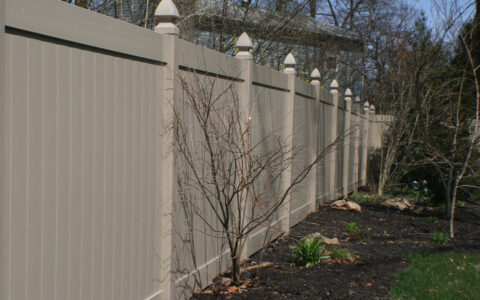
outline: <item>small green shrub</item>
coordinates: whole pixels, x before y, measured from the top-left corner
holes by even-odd
[[[365,195],[364,193],[358,192],[354,192],[349,196],[350,200],[351,200],[355,202],[359,203],[363,202]]]
[[[438,223],[438,219],[437,218],[433,216],[429,216],[427,219],[427,222],[431,224],[436,224]]]
[[[346,232],[351,233],[353,233],[359,230],[359,225],[355,222],[345,223],[345,228]]]
[[[360,192],[353,192],[349,197],[349,199],[357,203],[368,203],[376,201],[379,199],[379,196],[374,195],[370,195],[366,193]],[[380,201],[381,199],[383,197],[380,197]]]
[[[318,237],[307,237],[301,239],[297,245],[292,245],[291,248],[293,250],[292,257],[295,264],[299,265],[303,265],[308,268],[320,264],[321,260],[329,258],[329,256],[324,255],[325,249],[325,245],[323,244],[323,240]]]
[[[351,252],[348,249],[344,248],[336,248],[330,252],[330,256],[332,259],[349,260],[353,260]]]
[[[359,244],[366,244],[370,242],[371,240],[371,232],[367,230],[362,229],[358,229],[358,230],[350,234],[350,238],[352,241],[356,241]]]
[[[447,234],[446,234],[442,232],[434,232],[431,237],[433,242],[440,244],[444,244],[448,242],[449,239]]]

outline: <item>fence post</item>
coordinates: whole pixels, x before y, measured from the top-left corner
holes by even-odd
[[[154,287],[157,292],[146,299],[170,299],[176,299],[175,280],[172,274],[173,270],[172,250],[173,246],[173,210],[175,175],[174,157],[173,153],[174,141],[173,133],[168,123],[173,119],[174,111],[168,101],[174,102],[175,98],[175,93],[176,71],[178,67],[177,59],[175,50],[178,39],[179,30],[173,22],[179,17],[178,11],[174,3],[170,0],[162,0],[156,8],[155,15],[160,22],[155,28],[155,32],[165,35],[164,51],[167,65],[164,68],[163,96],[158,106],[159,110],[157,116],[157,162],[156,170],[159,181],[156,188],[157,198],[155,210],[155,242],[154,246],[155,254],[155,279]],[[163,114],[160,113],[163,107]]]
[[[9,226],[9,210],[7,205],[9,188],[6,173],[7,155],[6,151],[7,143],[6,139],[8,138],[6,132],[5,120],[9,120],[3,115],[10,112],[6,103],[4,86],[5,82],[4,66],[6,62],[5,59],[5,50],[6,46],[5,41],[5,12],[6,6],[4,0],[0,0],[0,65],[2,66],[0,69],[0,130],[1,134],[0,139],[0,246],[0,299],[9,299],[10,287],[8,283],[8,268],[6,265],[9,260],[7,251],[6,250],[9,245],[9,241],[7,241]]]
[[[295,87],[296,71],[295,69],[296,61],[293,55],[290,52],[285,59],[284,64],[285,68],[282,72],[288,76],[288,89],[289,91],[284,106],[285,119],[284,130],[284,135],[286,139],[286,151],[287,155],[291,155],[293,148],[293,131]],[[290,219],[291,197],[291,192],[286,198],[281,211],[281,230],[287,234],[290,232]],[[281,192],[285,191],[291,184],[292,166],[291,163],[282,175],[281,186]]]
[[[360,156],[359,158],[360,142],[360,124],[359,124],[361,120],[360,115],[360,102],[361,100],[359,96],[356,96],[354,100],[354,104],[356,115],[355,117],[356,121],[354,125],[354,167],[353,172],[354,172],[353,176],[354,180],[354,191],[356,192],[358,191],[359,181],[359,162]]]
[[[331,127],[330,138],[331,136],[330,143],[332,144],[336,142],[337,136],[338,109],[339,96],[338,93],[338,82],[334,79],[330,86],[330,92],[332,95],[331,118]],[[336,165],[336,157],[337,145],[334,145],[330,153],[329,158],[330,156],[329,163],[329,191],[331,200],[335,200],[336,197],[335,192],[335,187]]]
[[[364,186],[366,185],[367,168],[368,160],[368,146],[369,116],[369,105],[368,101],[366,101],[363,107],[364,117],[362,129],[363,129],[362,140],[363,138],[362,145],[362,160],[361,181],[361,185]]]
[[[250,106],[250,102],[253,96],[252,79],[253,55],[249,52],[253,47],[251,39],[246,32],[243,32],[238,39],[236,43],[236,47],[238,51],[234,58],[241,60],[241,65],[240,78],[244,79],[240,91],[239,104],[241,123],[249,127],[248,130],[249,134],[247,134],[245,143],[249,149],[250,147],[251,140]],[[243,240],[243,245],[240,251],[240,261],[248,258],[248,237]],[[244,203],[241,205],[248,205],[247,195],[243,195],[241,198]],[[244,211],[250,211],[248,208]],[[244,164],[247,165],[248,161]],[[249,216],[243,216],[248,218]]]
[[[345,115],[343,145],[344,143],[343,152],[343,180],[342,178],[343,186],[343,197],[346,198],[348,197],[349,175],[349,168],[353,165],[350,161],[350,138],[351,130],[350,126],[351,122],[351,106],[352,98],[351,100],[352,92],[348,87],[345,93]]]
[[[312,169],[311,174],[309,174],[310,178],[309,185],[309,194],[311,198],[310,201],[310,211],[315,211],[316,207],[317,191],[317,182],[318,178],[317,177],[318,173],[317,166],[318,168],[318,164]],[[316,102],[319,102],[320,96],[320,72],[316,67],[312,72],[310,77],[311,79],[311,84],[314,88],[314,97]],[[314,142],[315,140],[315,144],[310,150],[309,155],[309,161],[313,161],[319,155],[318,146],[318,132],[320,128],[320,124],[318,123],[316,124],[312,124],[312,126],[316,126],[316,130],[314,132],[315,137]],[[318,114],[318,111],[314,112]]]

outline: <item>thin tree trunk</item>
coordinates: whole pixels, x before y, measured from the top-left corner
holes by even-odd
[[[239,264],[239,260],[238,256],[234,255],[231,255],[232,263],[232,279],[235,284],[237,284],[240,280],[240,275],[239,277],[240,271]]]
[[[146,0],[145,16],[144,27],[145,28],[147,28],[148,19],[149,15],[149,0]]]

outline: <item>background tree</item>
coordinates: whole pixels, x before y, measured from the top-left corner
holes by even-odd
[[[432,104],[430,100],[432,90],[429,84],[440,80],[446,63],[442,46],[442,42],[434,39],[431,32],[427,27],[425,18],[423,14],[400,39],[394,39],[387,51],[385,66],[381,74],[376,75],[378,87],[375,98],[388,99],[389,103],[382,103],[379,99],[382,109],[395,117],[390,124],[390,128],[382,138],[383,147],[379,151],[379,162],[377,194],[383,195],[387,186],[391,183],[396,183],[406,175],[409,166],[413,165],[411,160],[415,158],[415,154],[418,150],[418,136],[422,118],[429,113]]]
[[[455,213],[459,193],[466,188],[478,188],[478,154],[478,145],[480,100],[478,71],[480,59],[479,53],[478,18],[478,10],[471,22],[464,25],[460,23],[465,10],[454,0],[449,6],[445,2],[445,9],[439,11],[445,18],[447,29],[451,29],[452,33],[458,37],[453,58],[449,64],[449,69],[446,74],[443,81],[432,82],[431,86],[437,91],[431,96],[436,103],[431,108],[430,119],[425,118],[425,128],[428,128],[428,132],[421,136],[423,141],[425,159],[433,165],[442,183],[444,191],[443,195],[446,202],[446,206],[450,222],[450,237],[453,238],[455,233],[454,227]],[[470,180],[470,184],[464,185],[466,180]]]
[[[386,142],[382,150],[382,172],[380,172],[378,193],[382,193],[387,184],[401,181],[406,184],[414,180],[428,179],[429,184],[437,199],[445,201],[447,214],[450,220],[450,237],[454,237],[455,208],[459,195],[464,191],[478,188],[478,151],[477,147],[479,127],[478,34],[478,12],[468,24],[463,24],[467,10],[456,1],[444,1],[439,13],[444,19],[443,27],[437,26],[437,36],[433,37],[431,32],[425,25],[425,19],[417,21],[413,32],[406,38],[401,39],[402,43],[395,42],[397,49],[403,49],[405,55],[396,54],[399,64],[391,63],[383,74],[403,75],[398,77],[401,81],[388,79],[392,86],[380,82],[379,86],[387,87],[386,92],[381,95],[392,102],[390,108],[385,104],[384,109],[393,113],[396,117],[391,130],[386,136]],[[455,46],[449,41],[456,41]],[[384,90],[376,88],[376,92]]]

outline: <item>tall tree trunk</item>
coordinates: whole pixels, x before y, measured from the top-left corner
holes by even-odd
[[[315,0],[311,0],[309,1],[310,11],[310,17],[315,18],[316,18],[316,13],[317,1]]]
[[[284,3],[284,1],[282,0],[276,0],[276,11],[281,12],[283,11]]]
[[[475,67],[476,68],[480,63],[480,44],[479,46],[480,40],[480,0],[475,0],[475,7],[476,9],[474,18],[473,23],[472,33],[471,40],[471,46],[470,44],[472,56]]]
[[[475,21],[478,21],[480,17],[480,0],[476,0],[475,3],[476,10],[475,15]]]

